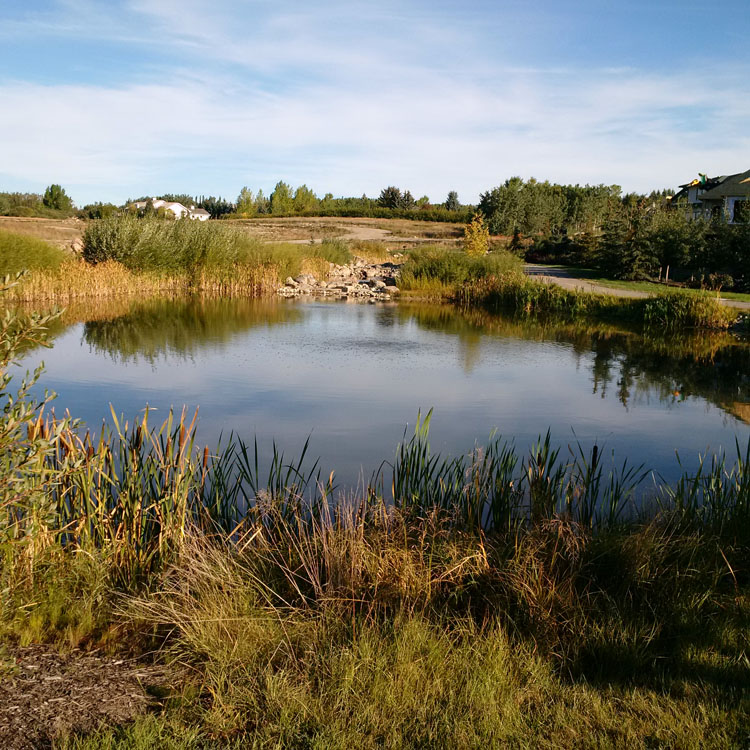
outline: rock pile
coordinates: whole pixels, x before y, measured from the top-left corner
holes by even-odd
[[[393,263],[370,264],[359,258],[355,258],[351,263],[343,265],[330,263],[329,279],[325,280],[318,280],[310,274],[302,274],[294,278],[288,277],[284,286],[277,290],[278,294],[287,297],[307,295],[346,298],[357,298],[375,301],[391,299],[392,295],[398,294],[397,280],[400,273],[398,265]]]

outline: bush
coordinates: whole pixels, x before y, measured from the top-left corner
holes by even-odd
[[[484,255],[488,252],[489,246],[489,231],[484,221],[483,217],[479,214],[475,214],[472,219],[466,226],[464,232],[464,249],[467,255],[474,257],[479,257]]]

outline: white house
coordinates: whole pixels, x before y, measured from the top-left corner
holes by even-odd
[[[176,219],[187,218],[192,220],[205,221],[210,218],[210,214],[202,208],[196,208],[193,204],[189,208],[178,202],[169,202],[161,199],[157,199],[152,201],[153,208],[157,210],[161,208],[172,213]],[[143,210],[149,201],[138,201],[133,204],[137,210]]]

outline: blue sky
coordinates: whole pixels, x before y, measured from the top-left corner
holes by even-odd
[[[266,0],[0,0],[0,190],[42,191],[49,182],[61,182],[78,204],[165,192],[220,194],[233,200],[243,185],[269,192],[279,179],[337,195],[375,195],[391,183],[438,202],[452,189],[467,203],[512,175],[565,182],[621,184],[628,191],[674,186],[701,172],[720,175],[750,168],[750,7],[747,0],[702,1],[642,0],[522,0],[285,2]]]

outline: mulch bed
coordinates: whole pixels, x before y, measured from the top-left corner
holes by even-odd
[[[164,685],[167,680],[166,668],[135,661],[77,651],[64,654],[57,653],[44,646],[6,647],[0,656],[0,749],[5,750],[23,750],[49,747],[55,738],[76,732],[85,733],[104,725],[117,725],[125,723],[146,712],[156,701],[148,692],[154,686]]]

